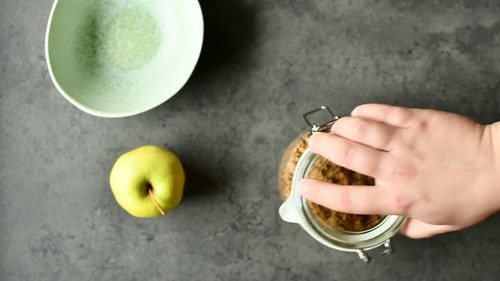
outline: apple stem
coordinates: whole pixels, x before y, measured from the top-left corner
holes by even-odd
[[[151,187],[149,190],[148,188],[148,192],[150,197],[155,204],[159,211],[160,211],[161,215],[165,215],[165,212],[161,207],[156,199],[156,198],[152,192],[152,191]]]

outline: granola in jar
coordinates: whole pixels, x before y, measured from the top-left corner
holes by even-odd
[[[319,132],[330,132],[333,125],[339,118],[324,105],[303,115],[310,130],[303,132],[290,143],[282,158],[278,175],[279,189],[283,202],[279,208],[279,214],[282,220],[289,223],[299,224],[312,238],[326,246],[337,250],[357,253],[359,258],[365,262],[369,262],[371,258],[367,251],[383,246],[382,254],[387,255],[393,252],[391,239],[405,223],[407,217],[396,215],[365,215],[349,214],[335,211],[314,203],[301,196],[298,190],[298,186],[302,178],[312,178],[327,182],[349,186],[359,185],[368,188],[375,183],[374,179],[337,165],[325,158],[312,152],[308,147],[309,135]],[[327,113],[327,119],[323,118],[323,122],[313,123],[308,117],[319,113]]]
[[[352,232],[360,232],[368,230],[380,223],[385,217],[381,215],[360,215],[338,212],[312,202],[308,201],[308,206],[312,215],[325,226],[339,231]],[[324,157],[318,156],[307,177],[333,183],[344,185],[374,185],[374,179],[337,165],[333,163]],[[285,152],[281,163],[279,181],[281,198],[285,201],[290,195],[292,182],[294,173],[299,159],[308,146],[308,133],[306,132],[297,137],[289,146]]]

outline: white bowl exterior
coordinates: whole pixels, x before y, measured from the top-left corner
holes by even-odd
[[[47,28],[45,50],[50,75],[58,91],[69,101],[83,111],[96,116],[105,117],[123,117],[138,114],[151,109],[161,104],[173,96],[185,85],[192,73],[199,58],[203,41],[203,18],[201,8],[197,0],[172,0],[166,1],[158,0],[140,1],[112,0],[108,2],[124,5],[138,5],[138,3],[149,3],[145,6],[158,23],[162,38],[158,51],[148,64],[138,69],[122,71],[115,70],[113,74],[99,75],[91,79],[85,77],[85,73],[79,74],[78,61],[75,56],[75,43],[78,30],[82,28],[83,22],[92,8],[92,1],[74,0],[56,0],[52,8]],[[58,13],[72,13],[71,21],[63,24]],[[60,36],[56,40],[50,36]],[[101,24],[106,25],[106,21]]]

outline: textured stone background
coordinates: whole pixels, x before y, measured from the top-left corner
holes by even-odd
[[[0,280],[214,280],[500,280],[500,218],[496,216],[467,230],[422,240],[395,237],[396,254],[388,257],[376,256],[371,264],[365,265],[354,255],[330,250],[317,243],[298,227],[282,222],[278,216],[277,170],[281,155],[288,143],[305,127],[300,114],[325,103],[340,115],[348,114],[355,105],[367,102],[381,102],[401,105],[442,109],[463,114],[484,123],[500,120],[500,2],[496,0],[419,0],[358,0],[201,0],[206,26],[206,36],[199,64],[185,87],[172,99],[151,111],[130,118],[106,119],[94,117],[79,111],[58,94],[49,77],[44,54],[44,34],[51,5],[50,0],[0,1]],[[121,153],[144,144],[164,145],[180,155],[187,171],[186,195],[181,205],[165,217],[147,220],[132,218],[116,204],[108,186],[108,175],[114,161]]]

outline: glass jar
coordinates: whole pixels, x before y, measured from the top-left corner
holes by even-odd
[[[284,201],[279,210],[280,217],[287,222],[299,224],[307,233],[319,242],[331,248],[338,250],[357,253],[363,261],[369,262],[370,258],[367,251],[381,246],[385,247],[381,254],[392,254],[392,248],[390,240],[398,231],[405,221],[406,217],[393,215],[360,215],[337,212],[309,201],[302,197],[298,191],[298,184],[302,178],[311,178],[343,185],[361,185],[365,186],[374,185],[375,179],[339,166],[323,157],[312,153],[308,148],[308,140],[310,135],[319,132],[329,132],[331,127],[339,118],[327,106],[323,106],[305,114],[304,118],[310,129],[303,132],[292,141],[284,153],[279,170],[279,189],[281,196]],[[317,115],[320,113],[328,115],[328,121],[319,123],[312,122],[308,119],[313,115]]]

